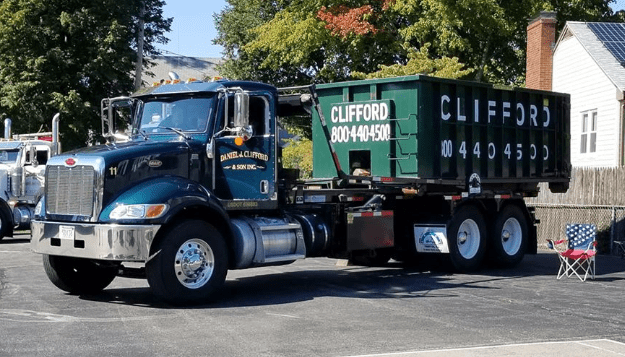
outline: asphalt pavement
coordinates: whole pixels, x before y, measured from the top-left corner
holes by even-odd
[[[99,295],[77,296],[64,293],[50,283],[44,273],[40,256],[29,251],[28,235],[0,240],[0,356],[184,356],[193,354],[200,356],[565,356],[625,356],[625,260],[615,256],[598,256],[596,279],[582,282],[575,278],[555,279],[559,264],[556,256],[549,252],[527,256],[516,269],[487,268],[474,274],[456,274],[435,259],[428,259],[409,267],[393,261],[385,267],[348,266],[345,261],[325,258],[306,259],[289,265],[229,271],[221,300],[214,303],[190,307],[173,307],[154,299],[145,280],[118,278]]]

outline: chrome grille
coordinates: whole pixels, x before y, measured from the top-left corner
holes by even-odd
[[[80,166],[70,167],[49,165],[47,168],[46,179],[46,211],[50,214],[69,215],[88,216],[92,216],[94,204],[94,189],[95,171],[92,166]]]

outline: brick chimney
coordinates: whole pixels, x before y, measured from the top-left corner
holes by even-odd
[[[555,43],[556,21],[556,12],[541,11],[537,17],[530,21],[527,30],[526,74],[526,87],[532,89],[551,90],[552,82],[552,76],[553,48]]]

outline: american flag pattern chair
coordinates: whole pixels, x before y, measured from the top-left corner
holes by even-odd
[[[596,236],[597,230],[595,224],[566,224],[566,239],[556,241],[548,240],[548,246],[557,252],[560,262],[560,267],[558,272],[557,279],[561,279],[564,276],[570,277],[574,275],[578,277],[581,281],[585,281],[589,276],[594,280],[595,274]]]

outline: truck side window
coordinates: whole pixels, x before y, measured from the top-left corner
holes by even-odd
[[[268,103],[267,99],[263,96],[251,96],[250,99],[249,122],[252,126],[254,131],[254,136],[261,136],[266,134],[267,130],[266,126],[268,122]]]
[[[36,154],[36,159],[39,165],[44,165],[47,163],[48,157],[48,151],[44,150],[38,150]]]
[[[261,136],[269,133],[268,121],[269,113],[269,100],[264,96],[251,96],[249,104],[249,123],[253,128],[254,132],[254,136]],[[226,125],[218,125],[219,128],[234,128],[234,95],[228,95],[228,112]],[[220,123],[224,119],[220,118]]]
[[[230,128],[234,128],[234,97],[235,96],[232,95],[228,96],[228,111],[227,118],[228,118],[227,122],[226,127]]]

